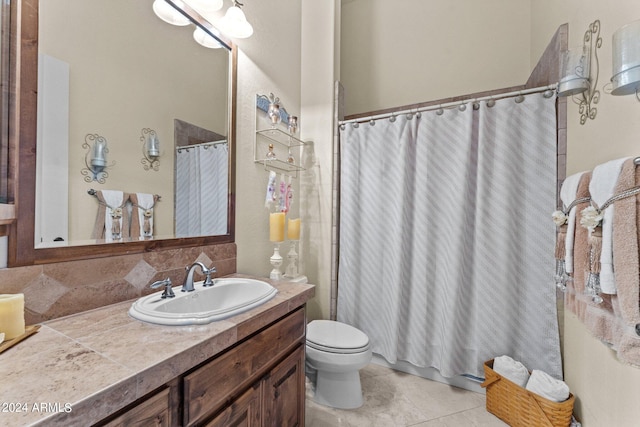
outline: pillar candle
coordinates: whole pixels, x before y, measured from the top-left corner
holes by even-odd
[[[24,294],[0,294],[0,332],[5,333],[5,340],[9,340],[24,334],[25,330],[24,309]]]
[[[285,213],[283,212],[270,213],[270,242],[282,242],[284,239],[285,217]]]
[[[299,240],[300,236],[300,218],[296,218],[298,219],[289,219],[288,222],[287,232],[287,236],[289,240]]]

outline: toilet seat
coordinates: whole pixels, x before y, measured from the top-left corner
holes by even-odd
[[[368,350],[369,346],[369,340],[367,335],[358,329],[346,324],[340,322],[327,320],[314,320],[307,325],[307,329],[306,342],[308,346],[317,350],[332,353],[349,354],[360,353]]]

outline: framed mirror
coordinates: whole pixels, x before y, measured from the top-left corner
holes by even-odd
[[[21,54],[15,60],[19,89],[15,95],[21,110],[14,113],[18,157],[16,202],[17,220],[11,228],[9,266],[35,264],[234,241],[234,198],[236,58],[236,48],[207,49],[193,40],[193,24],[189,28],[167,25],[154,15],[151,0],[132,2],[128,0],[23,0],[13,0],[12,13],[21,32],[11,31]],[[101,194],[122,194],[121,214],[129,219],[120,236],[111,233],[109,226],[99,224],[105,209],[115,208]],[[97,137],[104,138],[102,173],[91,172]],[[202,210],[215,205],[215,211],[202,213],[185,193],[216,194],[217,199],[201,201]],[[200,167],[181,159],[186,151],[202,151],[205,163]],[[217,188],[186,190],[184,183],[212,185],[214,179]],[[215,225],[184,226],[215,217]],[[215,170],[215,176],[194,176],[194,169],[202,171]],[[151,213],[152,224],[144,223],[146,213]],[[149,152],[150,140],[157,145]],[[183,207],[191,207],[186,217]]]

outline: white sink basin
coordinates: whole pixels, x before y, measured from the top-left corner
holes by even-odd
[[[277,289],[264,281],[240,278],[223,278],[214,280],[214,287],[202,287],[202,281],[194,283],[196,290],[191,292],[181,292],[181,287],[174,288],[175,298],[161,299],[161,291],[141,298],[134,302],[129,310],[129,314],[136,319],[148,322],[165,325],[200,325],[227,318],[251,309],[271,300],[277,293]]]

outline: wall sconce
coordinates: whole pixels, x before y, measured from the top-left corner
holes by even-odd
[[[142,144],[142,149],[143,157],[141,160],[144,170],[152,170],[157,171],[159,170],[160,144],[155,130],[148,128],[143,128],[141,131],[141,135],[140,140]]]
[[[81,146],[87,150],[85,157],[85,163],[86,167],[81,170],[85,182],[89,182],[96,181],[101,184],[105,183],[107,177],[109,176],[105,169],[114,166],[115,162],[108,166],[107,165],[107,155],[109,151],[107,146],[107,142],[105,138],[97,134],[86,134],[84,143]]]
[[[635,94],[639,101],[638,91],[640,88],[640,20],[625,25],[617,30],[613,35],[613,76],[611,80],[612,87],[611,94],[616,96],[623,95]]]
[[[573,101],[579,106],[580,124],[585,124],[588,119],[594,120],[598,112],[595,106],[600,100],[600,91],[596,89],[599,76],[599,63],[597,51],[602,45],[602,39],[600,35],[600,21],[597,20],[590,24],[584,35],[583,46],[566,52],[563,56],[562,67],[562,76],[558,85],[558,97],[571,96]]]

